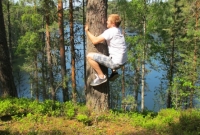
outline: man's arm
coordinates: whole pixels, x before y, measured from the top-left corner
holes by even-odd
[[[95,37],[95,36],[90,33],[92,32],[89,32],[88,27],[88,25],[85,25],[85,30],[87,35],[93,44],[95,45],[104,41],[105,41],[104,37],[101,36],[101,35],[97,37]]]

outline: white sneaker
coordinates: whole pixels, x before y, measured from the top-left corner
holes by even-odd
[[[103,79],[99,78],[100,77],[96,74],[95,73],[96,79],[94,79],[94,81],[89,85],[93,86],[97,86],[101,84],[106,82],[107,80],[107,76],[106,78],[105,74]]]

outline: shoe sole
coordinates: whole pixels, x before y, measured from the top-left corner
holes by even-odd
[[[89,84],[92,86],[97,86],[102,84],[108,81],[106,80],[108,79],[105,80],[98,84]]]
[[[119,77],[121,75],[118,74],[109,79],[109,81],[113,81]]]

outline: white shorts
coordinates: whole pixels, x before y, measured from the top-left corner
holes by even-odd
[[[88,56],[92,58],[94,60],[100,64],[112,69],[117,69],[121,67],[123,65],[113,63],[112,58],[112,57],[104,55],[105,54],[95,53],[89,53]]]

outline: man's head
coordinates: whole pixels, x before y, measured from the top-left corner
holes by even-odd
[[[108,28],[115,27],[119,27],[121,23],[121,19],[119,15],[117,14],[112,14],[110,15],[109,16],[107,22],[107,26]]]

